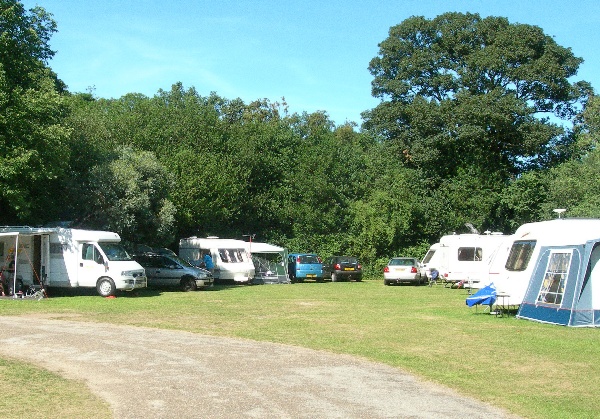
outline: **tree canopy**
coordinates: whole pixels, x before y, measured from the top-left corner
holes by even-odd
[[[511,232],[522,223],[550,218],[554,207],[567,208],[573,216],[597,216],[598,154],[600,102],[587,82],[571,82],[582,60],[534,26],[510,23],[504,18],[450,12],[430,20],[415,16],[392,28],[369,67],[373,75],[373,94],[382,100],[376,108],[365,112],[362,130],[349,123],[338,126],[323,112],[289,114],[286,101],[227,99],[214,92],[204,95],[178,82],[150,97],[133,92],[116,99],[95,98],[93,91],[72,94],[47,65],[53,53],[47,44],[57,25],[41,7],[26,11],[18,1],[0,0],[0,224],[40,225],[56,221],[73,221],[77,227],[115,230],[127,241],[175,248],[180,237],[212,235],[240,238],[251,233],[258,241],[269,241],[295,251],[314,251],[323,256],[346,253],[358,256],[368,269],[381,268],[390,256],[421,256],[442,234],[466,232],[466,223],[483,230]],[[565,130],[559,121],[574,125]]]
[[[70,151],[67,145],[69,129],[61,123],[67,111],[60,89],[64,86],[47,66],[47,61],[53,54],[48,44],[51,34],[56,31],[56,24],[42,8],[37,7],[27,12],[19,1],[0,0],[0,205],[3,210],[0,216],[0,221],[8,222],[17,218],[35,220],[49,212],[48,204],[52,193],[59,187],[58,180],[65,172]]]
[[[481,18],[478,14],[447,13],[430,20],[423,17],[413,17],[390,29],[388,38],[379,44],[379,55],[371,60],[369,68],[374,77],[372,84],[372,94],[382,100],[378,107],[364,113],[365,128],[396,144],[396,157],[406,165],[419,168],[437,180],[456,175],[458,170],[476,167],[483,173],[497,173],[505,180],[533,167],[545,167],[566,156],[556,154],[551,145],[564,139],[564,130],[555,122],[557,118],[573,118],[590,92],[590,85],[585,82],[570,83],[569,78],[575,75],[582,59],[574,56],[569,48],[561,47],[539,27],[523,24],[512,24],[502,17]]]

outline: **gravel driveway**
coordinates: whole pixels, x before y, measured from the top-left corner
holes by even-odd
[[[439,386],[425,382],[398,369],[352,357],[285,345],[200,335],[186,332],[82,322],[31,318],[0,317],[0,353],[36,364],[68,378],[83,380],[91,390],[109,403],[116,418],[345,418],[493,418],[514,417],[498,409]]]

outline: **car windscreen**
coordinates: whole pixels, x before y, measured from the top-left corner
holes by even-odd
[[[321,263],[316,255],[301,255],[300,257],[299,255],[300,263],[305,264],[317,264]]]
[[[389,263],[389,265],[407,266],[411,266],[415,264],[415,261],[412,259],[392,259]]]
[[[188,261],[181,258],[177,256],[171,255],[167,256],[165,256],[169,259],[176,262],[182,266],[189,267],[196,267],[193,265]],[[170,263],[173,264],[173,262]]]
[[[344,257],[338,259],[338,263],[347,264],[357,264],[358,262],[356,258],[352,257]]]

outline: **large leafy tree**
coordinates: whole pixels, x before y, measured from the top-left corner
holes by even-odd
[[[524,24],[511,24],[507,19],[499,17],[482,18],[476,14],[447,13],[430,20],[423,17],[413,17],[390,29],[388,38],[379,44],[379,55],[371,61],[369,68],[373,76],[372,93],[382,101],[375,109],[364,113],[366,127],[396,145],[396,159],[421,170],[438,185],[445,178],[456,175],[460,169],[494,175],[501,179],[509,179],[531,168],[552,166],[567,157],[565,144],[571,137],[565,136],[562,128],[552,121],[556,118],[572,119],[590,89],[587,82],[570,83],[569,78],[575,75],[582,60],[574,56],[569,48],[562,47],[538,27]]]
[[[0,223],[43,222],[54,213],[53,197],[59,190],[60,180],[67,166],[69,151],[66,140],[70,132],[61,124],[66,108],[63,96],[64,86],[46,64],[53,55],[48,43],[51,36],[56,30],[56,24],[42,8],[37,7],[27,11],[19,1],[0,0],[0,208]]]

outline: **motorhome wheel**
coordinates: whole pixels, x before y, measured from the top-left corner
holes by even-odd
[[[112,279],[110,278],[105,277],[100,279],[99,278],[97,285],[97,291],[100,296],[104,297],[113,296],[116,292],[116,287]]]

